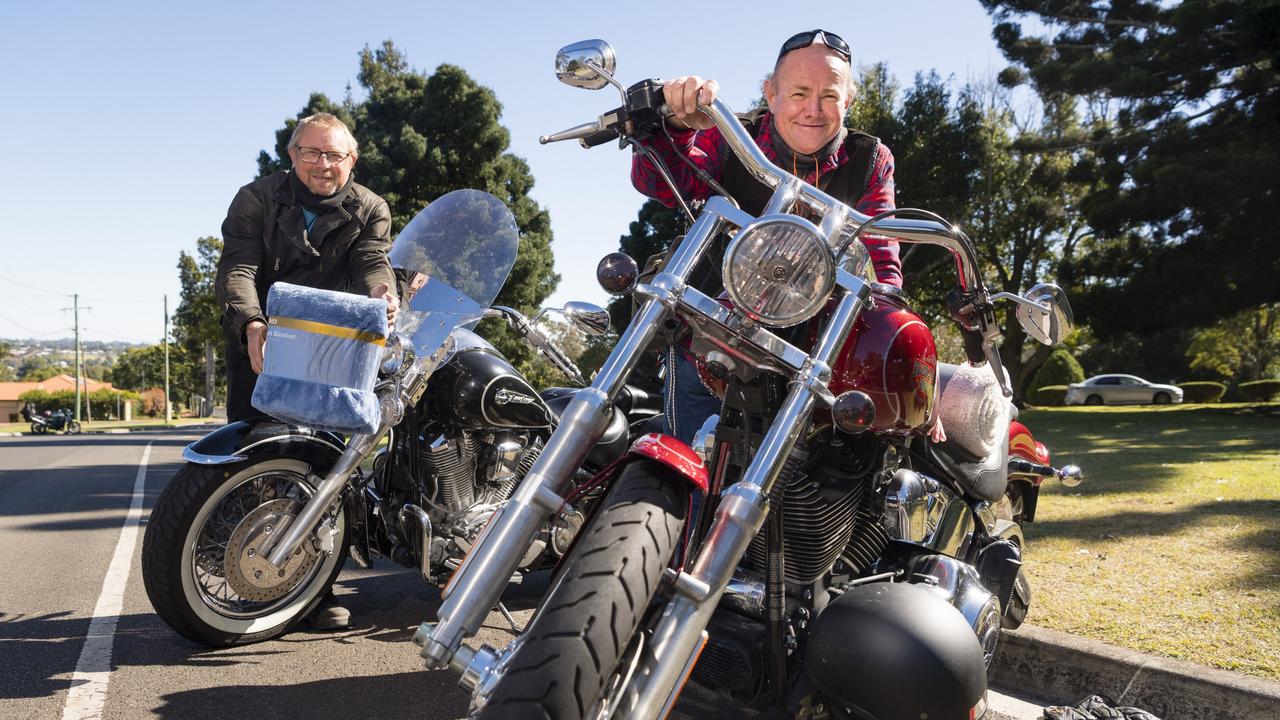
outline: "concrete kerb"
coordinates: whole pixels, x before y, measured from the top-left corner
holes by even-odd
[[[991,676],[993,684],[1043,698],[1070,698],[1072,704],[1096,693],[1107,696],[1121,705],[1141,708],[1164,720],[1251,720],[1280,717],[1280,683],[1135,651],[1057,631],[1025,625],[1016,631],[1004,631]]]

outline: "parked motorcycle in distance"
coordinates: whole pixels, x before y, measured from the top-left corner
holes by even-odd
[[[997,346],[994,300],[1012,300],[1022,328],[1041,343],[1056,344],[1072,329],[1071,309],[1059,287],[1039,284],[1020,296],[986,291],[973,245],[961,231],[928,213],[925,220],[896,218],[903,210],[869,218],[770,163],[724,102],[703,107],[746,170],[774,191],[762,217],[753,217],[720,196],[706,202],[656,278],[638,285],[636,261],[617,252],[600,262],[598,278],[611,293],[630,293],[643,302],[590,388],[579,393],[509,503],[493,518],[445,589],[437,623],[424,623],[415,636],[429,667],[454,669],[472,696],[472,718],[665,718],[689,678],[747,705],[784,717],[870,720],[980,718],[985,713],[986,673],[1001,629],[1023,620],[1032,596],[1021,566],[1024,523],[1034,519],[1039,486],[1049,476],[1074,485],[1079,468],[1050,466],[1048,452],[1016,419]],[[575,474],[583,451],[599,437],[628,375],[655,337],[678,323],[688,328],[707,385],[722,398],[722,412],[704,425],[691,447],[665,434],[640,437],[626,458],[591,480],[609,491],[587,515],[579,536],[525,632],[503,649],[466,647],[540,528],[574,508]],[[931,332],[898,290],[875,283],[863,231],[944,247],[955,256],[959,282],[948,303],[964,337],[967,364],[939,365]],[[593,121],[540,140],[578,140],[586,148],[615,139],[661,163],[646,146],[668,113],[658,80],[646,80],[625,89],[613,78],[614,52],[600,40],[566,46],[557,57],[557,75],[568,85],[590,89],[617,86],[624,104]],[[731,237],[720,266],[728,298],[711,298],[688,284],[692,272],[722,232]]]
[[[531,466],[577,390],[563,387],[538,394],[496,348],[470,329],[482,318],[502,318],[569,377],[586,384],[573,362],[517,310],[492,304],[515,262],[519,235],[511,213],[496,197],[477,191],[455,191],[435,201],[415,217],[397,237],[391,251],[392,264],[407,280],[400,326],[387,343],[376,392],[383,414],[377,432],[347,437],[262,417],[227,425],[184,449],[185,464],[158,499],[143,540],[142,570],[148,596],[160,617],[182,636],[209,645],[235,645],[270,639],[286,631],[325,595],[349,552],[365,568],[376,555],[419,570],[426,583],[443,583]],[[609,416],[609,430],[589,449],[579,481],[623,454],[628,442],[628,410],[638,418],[656,415],[659,404],[637,390]],[[550,518],[521,550],[519,570],[532,570],[555,562],[568,550],[583,515]],[[571,302],[558,311],[584,331],[599,334],[608,327],[608,313],[591,304]],[[360,468],[372,456],[371,470]]]
[[[55,411],[46,410],[42,413],[37,413],[32,404],[26,403],[21,413],[25,421],[29,422],[32,434],[43,434],[51,432],[62,432],[66,434],[77,434],[81,432],[81,423],[74,419],[74,414],[71,410],[62,409]]]

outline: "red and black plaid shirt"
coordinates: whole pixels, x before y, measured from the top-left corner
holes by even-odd
[[[666,163],[685,200],[707,199],[715,191],[676,155],[682,154],[717,181],[721,180],[724,164],[725,142],[717,127],[702,131],[671,128],[670,133],[675,146],[664,137],[659,137],[651,146]],[[867,215],[874,215],[895,207],[892,152],[882,144],[877,147],[867,188],[864,194],[853,203],[850,198],[836,198],[852,205],[858,211]],[[863,235],[862,240],[870,252],[879,281],[898,287],[903,284],[898,242],[887,238]],[[637,190],[669,207],[676,206],[676,197],[649,161],[641,154],[633,156],[632,183]],[[821,159],[814,171],[801,179],[815,185],[822,174],[830,173],[850,160],[845,146],[842,142],[833,153]],[[773,145],[770,117],[767,112],[762,118],[754,139],[766,157],[776,164],[780,162]]]

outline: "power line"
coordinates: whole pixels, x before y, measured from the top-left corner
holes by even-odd
[[[114,299],[92,298],[86,298],[86,301],[109,304],[154,304],[154,298],[140,299]]]
[[[81,329],[81,333],[93,333],[103,335],[131,343],[139,343],[146,344],[145,342],[139,341],[126,337],[117,335],[109,332],[83,327]]]
[[[47,290],[47,288],[33,285],[17,280],[0,276],[0,280],[29,288],[47,296],[68,298],[73,296],[70,294],[54,293]]]
[[[70,327],[66,327],[50,332],[44,332],[33,329],[21,324],[2,314],[0,314],[0,318],[21,329],[26,332],[32,333],[37,336],[47,336],[52,335],[70,330]]]

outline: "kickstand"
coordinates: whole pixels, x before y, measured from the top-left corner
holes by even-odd
[[[513,632],[520,633],[522,629],[517,623],[509,611],[502,602],[498,602],[496,608],[512,627]]]

